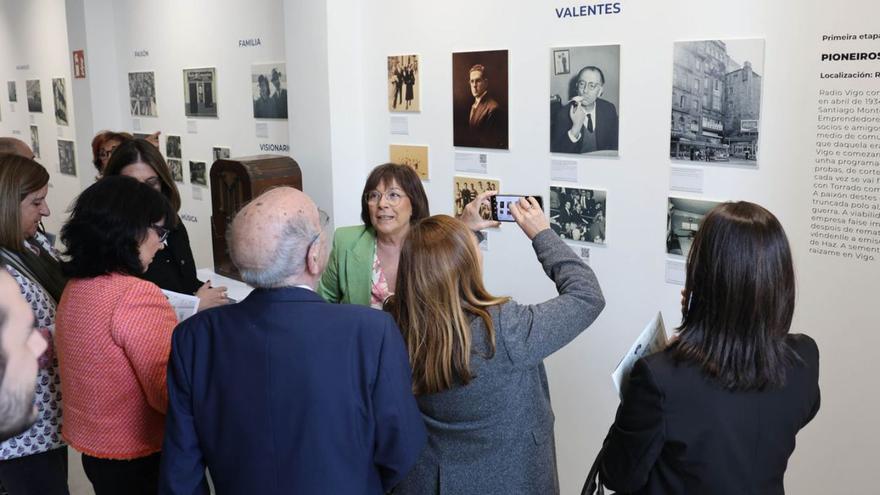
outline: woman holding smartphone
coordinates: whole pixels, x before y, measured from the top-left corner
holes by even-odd
[[[532,244],[539,262],[557,287],[558,296],[538,305],[526,305],[488,293],[483,283],[481,254],[474,234],[463,222],[444,215],[433,216],[414,224],[402,248],[396,293],[385,305],[403,332],[413,370],[413,388],[430,436],[419,462],[395,490],[395,494],[470,493],[491,494],[550,494],[559,493],[553,431],[554,420],[543,360],[573,340],[597,318],[605,303],[595,275],[549,227],[548,221],[535,198],[524,198],[510,206],[511,214]]]

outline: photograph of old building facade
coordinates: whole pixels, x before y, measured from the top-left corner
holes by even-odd
[[[675,43],[673,70],[670,153],[673,160],[695,162],[731,163],[740,165],[757,166],[758,145],[764,41],[759,39],[743,40],[712,40]]]

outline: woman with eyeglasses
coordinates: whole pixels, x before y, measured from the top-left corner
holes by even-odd
[[[361,199],[361,217],[363,225],[343,227],[336,230],[329,262],[320,283],[319,292],[328,302],[367,305],[381,310],[384,301],[395,292],[398,263],[402,245],[412,225],[430,215],[428,201],[420,179],[412,167],[391,163],[387,163],[374,168],[367,179]],[[482,194],[466,209],[461,219],[473,230],[496,226],[497,222],[482,220],[477,209],[482,202],[488,202],[488,194]]]
[[[67,495],[68,491],[67,480],[67,448],[60,436],[62,409],[58,364],[51,351],[55,322],[56,307],[66,283],[56,253],[47,237],[41,233],[39,227],[41,219],[50,215],[47,199],[50,176],[46,169],[32,159],[10,154],[0,154],[0,270],[5,268],[14,278],[32,310],[36,327],[49,344],[48,350],[40,357],[38,373],[30,377],[35,388],[35,401],[20,404],[0,401],[0,415],[23,408],[31,412],[28,417],[32,425],[20,434],[0,443],[0,483],[9,494]],[[0,352],[0,375],[7,366],[6,357]],[[10,360],[7,373],[22,372],[19,368]],[[0,378],[3,387],[7,388],[7,381]]]
[[[124,132],[105,131],[107,130],[98,133],[93,139],[91,144],[93,155],[93,164],[97,171],[96,179],[100,179],[103,175],[104,170],[109,162],[110,158],[117,147],[123,142],[133,138],[131,134]]]
[[[166,244],[167,248],[157,254],[156,258],[142,277],[163,289],[185,294],[194,295],[199,298],[199,311],[228,303],[226,295],[226,287],[212,287],[209,281],[203,283],[197,278],[195,263],[187,231],[183,223],[177,214],[181,204],[180,195],[167,164],[158,149],[148,141],[139,139],[130,139],[117,146],[104,172],[105,177],[120,175],[132,177],[162,193],[169,202],[175,212],[167,227],[170,231]]]
[[[61,267],[70,279],[61,298],[56,319],[56,345],[61,374],[64,378],[62,393],[65,401],[63,438],[81,453],[83,467],[97,494],[156,494],[167,404],[166,371],[173,330],[177,323],[176,315],[159,287],[141,278],[158,252],[162,251],[169,232],[167,226],[176,215],[165,197],[153,188],[128,177],[113,176],[102,179],[85,190],[76,200],[61,233],[67,259]]]

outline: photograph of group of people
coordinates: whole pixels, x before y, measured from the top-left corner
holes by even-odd
[[[487,191],[500,191],[500,184],[499,180],[456,176],[454,178],[454,206],[456,215],[461,215],[465,206],[475,199],[481,193]],[[491,219],[491,211],[488,205],[482,205],[479,210],[480,216],[484,219]]]
[[[388,110],[394,112],[416,112],[420,111],[419,56],[417,55],[399,55],[387,57],[388,87]]]
[[[287,94],[287,72],[285,63],[271,63],[269,64],[258,64],[252,66],[252,87],[254,118],[261,119],[288,119]]]
[[[606,237],[606,208],[607,192],[603,190],[586,189],[569,187],[550,186],[550,226],[561,237],[569,240],[604,244]]]
[[[131,116],[158,117],[156,95],[155,76],[155,72],[133,72],[128,74]]]

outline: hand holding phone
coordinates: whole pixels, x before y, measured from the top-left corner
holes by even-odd
[[[493,220],[504,222],[516,222],[510,211],[510,205],[528,196],[522,195],[498,194],[490,198],[490,205]],[[539,208],[543,208],[542,196],[530,196],[536,199]]]
[[[514,219],[526,235],[531,240],[539,233],[550,228],[549,222],[541,207],[541,202],[535,197],[522,197],[517,201],[509,204],[509,209]]]

